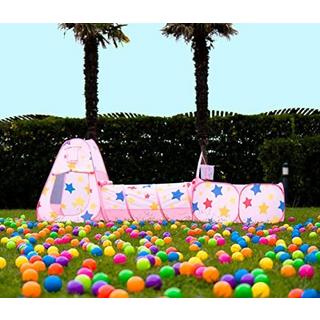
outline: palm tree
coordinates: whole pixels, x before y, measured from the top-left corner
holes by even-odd
[[[208,143],[208,119],[209,115],[208,106],[208,81],[209,59],[209,50],[213,48],[213,44],[215,36],[225,37],[229,39],[233,35],[237,34],[237,32],[230,23],[183,23],[179,24],[173,23],[168,23],[163,27],[162,32],[165,36],[172,36],[176,38],[176,40],[183,38],[186,43],[190,43],[193,51],[193,59],[195,67],[195,76],[196,84],[195,88],[196,92],[196,106],[197,110],[196,115],[196,131],[201,150],[204,156],[205,160],[207,160],[207,156],[206,147]]]
[[[122,27],[126,25],[108,23],[61,23],[58,28],[65,30],[73,30],[75,38],[78,41],[84,46],[84,65],[85,85],[84,89],[86,113],[87,129],[87,138],[97,140],[97,130],[98,100],[98,73],[99,69],[98,64],[98,49],[100,44],[104,48],[111,43],[116,47],[120,44],[129,42],[129,38],[122,32]]]

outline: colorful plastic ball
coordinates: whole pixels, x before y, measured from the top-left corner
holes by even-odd
[[[301,238],[299,237],[296,237],[292,238],[292,243],[298,246],[300,246],[303,242]]]
[[[92,284],[91,291],[94,296],[97,296],[98,295],[98,291],[100,287],[105,285],[108,284],[104,281],[98,280],[100,281],[96,281],[93,285]]]
[[[147,258],[141,258],[137,260],[136,265],[137,269],[140,271],[144,271],[150,269],[151,265],[149,259]]]
[[[313,277],[314,273],[314,269],[311,265],[307,264],[306,264],[302,266],[301,266],[298,271],[299,274],[301,278],[309,278],[309,279]]]
[[[21,265],[27,262],[28,262],[28,260],[26,256],[20,256],[18,257],[17,257],[15,261],[15,265],[19,268],[21,267]]]
[[[221,281],[223,281],[229,283],[232,288],[235,288],[237,284],[237,282],[235,278],[232,274],[226,274],[222,276],[220,280]]]
[[[128,269],[124,269],[120,271],[118,275],[118,278],[121,284],[125,285],[130,278],[134,276],[134,272]]]
[[[270,284],[270,280],[268,276],[267,275],[263,273],[264,274],[259,274],[255,277],[254,282],[255,283],[263,282],[267,284]]]
[[[296,275],[296,269],[291,265],[284,265],[283,267],[282,265],[280,272],[282,276],[288,278],[288,277],[292,277]]]
[[[32,263],[32,268],[39,272],[45,271],[46,270],[46,266],[44,262],[42,261],[34,261],[36,262]]]
[[[163,279],[173,279],[175,276],[175,271],[173,267],[169,266],[163,266],[160,270],[159,274],[162,280]]]
[[[35,281],[37,282],[39,277],[38,272],[35,270],[30,268],[30,269],[25,270],[22,274],[22,281],[24,282],[31,281]]]
[[[5,259],[2,257],[0,257],[0,269],[4,269],[5,268],[7,264],[6,259]]]
[[[92,270],[88,268],[84,267],[80,268],[77,272],[77,275],[82,275],[80,274],[86,275],[91,279],[92,279],[94,275]]]
[[[246,283],[242,283],[242,284],[237,285],[234,291],[234,297],[237,298],[252,298],[253,295],[252,290],[250,285]]]
[[[127,255],[133,255],[135,252],[135,250],[133,246],[129,245],[124,248],[124,253]]]
[[[250,272],[246,269],[239,269],[235,272],[234,277],[236,281],[236,282],[240,283],[241,278],[246,274],[247,274]]]
[[[34,298],[38,298],[41,294],[41,289],[40,284],[34,281],[29,281],[23,284],[22,289],[21,289],[23,297]]]
[[[156,254],[156,256],[160,258],[162,262],[166,262],[168,259],[168,258],[167,254],[163,251],[158,251]]]
[[[94,259],[88,258],[89,259],[85,259],[82,264],[82,267],[88,268],[92,270],[93,271],[95,271],[97,267],[97,263]]]
[[[255,277],[261,274],[265,274],[264,270],[259,268],[255,268],[257,269],[253,269],[251,272],[251,275],[252,273],[254,277]]]
[[[241,251],[241,246],[238,244],[233,244],[230,248],[231,252],[233,253]]]
[[[94,283],[98,281],[103,281],[109,284],[110,284],[110,279],[108,275],[102,272],[99,272],[94,275],[92,279],[92,283]]]
[[[210,266],[206,268],[205,268],[202,274],[203,279],[207,282],[210,283],[216,282],[219,278],[220,274],[217,268],[213,267],[214,266]]]
[[[129,298],[128,292],[122,289],[116,289],[114,290],[110,293],[109,298]]]
[[[69,259],[64,256],[60,256],[56,258],[55,262],[61,264],[63,266],[68,266],[69,262]]]
[[[297,250],[292,253],[292,257],[293,259],[297,259],[301,258],[299,259],[304,259],[304,253],[302,251],[298,250]]]
[[[245,283],[250,285],[251,287],[254,283],[255,277],[250,273],[243,275],[240,280],[240,283]]]
[[[168,255],[168,260],[171,262],[180,260],[179,259],[179,254],[176,252],[170,252]]]
[[[231,258],[228,254],[224,253],[220,255],[219,255],[218,259],[221,264],[227,264],[231,263]]]
[[[270,296],[270,289],[268,285],[266,283],[262,282],[257,282],[259,283],[255,283],[252,287],[252,293],[254,298],[266,298]]]
[[[316,291],[318,290],[312,289],[305,289],[301,296],[301,298],[318,298],[319,296],[318,292]]]
[[[253,256],[253,252],[251,248],[247,247],[242,249],[241,250],[242,255],[246,258],[251,258]]]
[[[42,260],[45,264],[47,267],[51,265],[53,263],[55,263],[56,259],[54,256],[47,255],[43,257]]]
[[[77,275],[74,280],[75,280],[81,283],[83,286],[85,292],[89,292],[90,288],[91,288],[91,284],[92,282],[90,277],[84,274],[79,274],[81,275]]]
[[[276,258],[276,253],[273,251],[268,251],[265,253],[265,257],[267,257],[273,260]]]
[[[62,275],[64,271],[64,269],[62,265],[57,263],[55,263],[51,264],[48,268],[48,275]]]
[[[295,269],[299,269],[300,267],[304,265],[304,260],[300,258],[296,259],[295,259],[292,264]]]
[[[215,297],[222,298],[228,298],[232,296],[233,290],[229,283],[225,281],[219,281],[215,283],[213,287],[213,293]]]
[[[116,289],[112,286],[108,284],[105,285],[101,286],[98,290],[97,297],[100,298],[109,298],[111,293]]]
[[[138,276],[134,276],[130,278],[129,278],[127,282],[127,288],[129,292],[140,292],[144,290],[145,286],[144,280],[140,277]]]
[[[121,264],[121,265],[126,263],[127,262],[127,258],[126,255],[122,254],[123,253],[120,253],[116,254],[113,258],[113,262],[116,264]]]
[[[84,288],[81,282],[74,280],[72,280],[68,282],[67,286],[67,290],[69,294],[80,295],[82,295],[84,292]]]
[[[296,289],[293,289],[289,292],[288,297],[289,298],[301,298],[301,297],[303,293],[305,291],[299,288],[294,288]]]
[[[49,292],[58,292],[62,287],[62,281],[60,277],[54,275],[50,275],[44,279],[44,288]]]
[[[180,264],[180,268],[179,271],[181,275],[184,275],[189,276],[193,274],[194,266],[190,263],[188,262],[184,262]]]
[[[146,279],[145,284],[146,288],[153,288],[157,290],[160,290],[162,286],[162,281],[160,276],[156,274],[150,274]]]
[[[109,246],[105,247],[104,251],[104,255],[110,257],[111,257],[115,255],[115,251],[113,247],[112,246]]]
[[[232,255],[232,261],[240,262],[244,261],[244,257],[242,253],[240,252],[234,252]]]
[[[267,257],[263,258],[259,261],[259,266],[264,270],[272,270],[273,266],[273,260]]]
[[[180,289],[175,287],[170,287],[172,288],[168,288],[164,293],[164,296],[168,298],[182,298],[182,293]]]
[[[16,243],[13,241],[9,240],[6,244],[6,248],[10,250],[17,248],[16,247]]]
[[[216,247],[217,245],[217,240],[213,238],[212,238],[208,240],[208,246],[211,247]]]

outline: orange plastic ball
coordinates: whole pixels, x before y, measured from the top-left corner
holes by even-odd
[[[32,265],[35,270],[39,272],[45,271],[46,270],[46,266],[44,262],[42,261],[37,261],[32,264]]]
[[[248,258],[252,257],[253,253],[252,249],[248,247],[246,247],[242,249],[241,250],[242,255],[246,258]]]
[[[28,262],[24,263],[20,266],[20,269],[19,269],[22,274],[25,270],[30,269],[30,268],[35,270],[33,264],[32,264]]]
[[[31,257],[29,261],[31,263],[33,263],[37,261],[42,261],[42,260],[41,256],[35,255]]]
[[[291,290],[288,295],[288,298],[301,298],[302,295],[304,291],[301,289],[298,288]]]
[[[158,267],[156,266],[161,266],[162,262],[162,260],[157,256],[153,257],[155,258],[155,260],[154,266]]]
[[[171,237],[166,237],[162,240],[164,240],[165,244],[168,244],[172,242],[172,241]]]
[[[232,288],[228,282],[224,281],[219,281],[215,283],[213,287],[213,293],[215,297],[222,298],[227,298],[231,297],[233,292]]]
[[[112,291],[109,297],[110,298],[129,298],[128,292],[124,290],[120,289],[115,289],[117,290]]]
[[[294,244],[290,244],[287,249],[289,253],[290,252],[291,253],[297,250],[298,250],[298,246]]]
[[[200,247],[195,244],[191,244],[189,247],[189,250],[192,251],[199,251],[200,249]]]
[[[27,281],[23,286],[21,292],[22,290],[22,295],[25,297],[36,298],[40,296],[41,294],[41,289],[40,284],[34,281]]]
[[[79,240],[77,239],[72,239],[70,243],[72,247],[76,247],[79,246]]]
[[[186,275],[188,276],[193,274],[193,272],[194,268],[192,264],[188,262],[184,262],[180,264],[180,266],[179,270],[181,275]]]
[[[116,289],[114,287],[108,284],[104,285],[99,288],[97,297],[100,298],[109,298],[110,294]]]
[[[310,253],[314,251],[318,251],[318,248],[317,247],[313,245],[314,246],[310,246],[307,250],[308,253]]]
[[[140,292],[144,290],[145,286],[144,280],[140,277],[138,276],[134,276],[130,278],[129,279],[127,282],[127,288],[129,292]]]
[[[29,281],[33,281],[37,282],[39,277],[38,274],[38,272],[33,269],[30,268],[30,269],[25,270],[22,274],[22,281],[25,282]]]
[[[296,269],[291,265],[285,265],[281,267],[281,271],[280,272],[282,276],[288,278],[288,277],[292,277],[296,275]]]
[[[48,275],[62,275],[64,270],[63,266],[61,264],[57,263],[52,263],[48,268]]]
[[[219,278],[220,274],[217,268],[210,266],[204,269],[202,276],[203,278],[206,282],[211,283],[216,282]]]
[[[95,271],[97,267],[97,264],[95,260],[90,258],[86,259],[85,259],[82,264],[82,267],[85,267],[91,269],[93,271]]]

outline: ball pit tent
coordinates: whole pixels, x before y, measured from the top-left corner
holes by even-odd
[[[112,221],[119,220],[182,220],[228,222],[267,222],[276,223],[284,219],[285,206],[283,184],[256,183],[241,185],[199,179],[199,161],[196,178],[189,182],[157,184],[122,185],[113,184],[109,179],[103,160],[98,147],[93,140],[85,140],[76,138],[64,142],[57,156],[42,192],[37,207],[37,220],[83,222],[89,220],[97,221],[101,220]]]

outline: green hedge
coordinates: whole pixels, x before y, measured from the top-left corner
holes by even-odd
[[[194,118],[179,116],[169,118],[140,116],[132,119],[120,118],[116,119],[104,118],[99,119],[99,145],[111,178],[116,183],[146,183],[175,182],[193,179],[199,154],[199,148],[195,137]],[[0,208],[33,208],[36,203],[56,155],[63,141],[69,138],[85,136],[85,123],[84,119],[60,118],[53,117],[40,120],[24,120],[0,125]],[[216,180],[238,183],[262,181],[264,175],[262,166],[258,158],[259,147],[267,139],[290,137],[294,134],[301,136],[318,134],[320,116],[292,116],[288,115],[274,116],[244,116],[239,115],[230,117],[217,117],[209,119],[210,131],[209,152],[208,156],[211,163],[218,165],[216,169]],[[307,124],[311,121],[313,125],[313,129]]]
[[[288,193],[289,203],[295,206],[320,206],[320,136],[307,137],[301,138],[297,136],[290,138],[283,138],[270,140],[266,140],[260,148],[260,153],[259,157],[263,167],[265,180],[274,182],[279,181],[281,174],[281,167],[284,162],[288,160],[289,166],[289,175],[288,179],[289,183]]]

